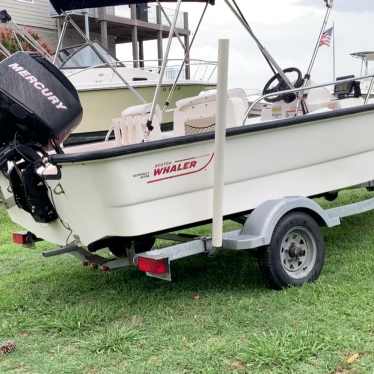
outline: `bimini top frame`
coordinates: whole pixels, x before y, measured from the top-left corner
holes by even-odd
[[[170,31],[168,43],[163,61],[160,74],[160,78],[156,89],[152,106],[147,124],[147,129],[144,140],[147,141],[149,134],[153,129],[152,122],[156,107],[163,77],[170,48],[172,39],[175,32],[176,16],[182,2],[182,1],[190,3],[199,3],[215,5],[215,0],[159,0],[157,4],[164,2],[168,3],[173,2],[177,3],[175,11],[176,13],[173,21],[170,26]],[[61,0],[51,0],[52,5],[59,14],[64,13],[68,10],[108,6],[124,5],[128,5],[140,3],[147,3],[147,0],[110,0],[106,1],[102,0],[71,0],[67,1]],[[259,41],[246,21],[235,0],[220,0],[225,3],[252,37],[270,65],[274,72],[274,68],[291,89],[294,87],[286,75],[270,54]],[[169,98],[165,105],[163,110],[164,112],[168,104]],[[204,16],[207,7],[205,7],[202,17]],[[200,24],[199,22],[198,29]]]
[[[106,1],[90,0],[70,1],[52,0],[52,4],[58,14],[63,14],[65,17],[62,33],[57,49],[56,54],[57,54],[61,46],[61,41],[69,23],[76,29],[101,59],[103,63],[108,65],[114,72],[118,76],[143,104],[145,104],[144,99],[133,89],[107,60],[96,49],[89,40],[73,21],[64,11],[70,10],[86,8],[110,6],[123,5],[127,5],[143,3],[147,3],[149,1],[127,0],[112,0]],[[161,2],[177,2],[175,13],[175,16],[172,22],[167,18],[170,25],[170,30],[167,47],[164,56],[160,72],[160,77],[156,89],[147,125],[147,129],[144,140],[147,141],[149,134],[153,129],[152,122],[161,88],[161,84],[164,76],[172,39],[175,33],[181,43],[181,41],[181,40],[176,29],[177,16],[182,0],[159,0],[157,2],[162,10]],[[182,47],[185,51],[184,63],[179,72],[172,90],[165,104],[163,112],[164,112],[169,103],[171,95],[174,91],[187,57],[189,56],[189,52],[186,49],[182,42]],[[183,0],[189,2],[196,2],[205,3],[206,5],[202,15],[203,19],[208,4],[214,5],[214,0]],[[194,37],[194,39],[198,30],[197,28]],[[199,29],[201,19],[198,26]]]
[[[158,0],[157,3],[165,2],[167,3],[176,2],[175,16],[170,28],[169,39],[161,69],[159,81],[157,85],[152,106],[147,123],[147,129],[144,141],[147,141],[149,134],[153,129],[152,122],[161,88],[161,84],[165,70],[172,39],[175,32],[177,16],[182,1],[200,3],[215,5],[215,0]],[[71,0],[67,1],[61,0],[51,0],[52,5],[58,13],[62,13],[66,15],[65,11],[77,9],[108,6],[124,5],[128,5],[140,3],[147,3],[147,0]],[[280,77],[288,86],[291,90],[295,88],[281,68],[255,35],[253,31],[244,17],[235,0],[220,0],[226,4],[253,39],[269,64],[273,71],[276,70]],[[333,0],[324,0],[328,9],[323,27],[320,34],[319,40],[320,40],[328,18],[332,8]],[[316,48],[307,74],[304,81],[307,82],[310,76],[310,72],[316,56],[318,48]],[[167,108],[168,102],[166,102],[163,111]],[[202,17],[204,16],[207,7],[205,7]],[[301,100],[299,98],[297,108]],[[198,29],[201,24],[199,22]],[[116,69],[111,66],[114,71]],[[305,82],[304,89],[306,84]]]

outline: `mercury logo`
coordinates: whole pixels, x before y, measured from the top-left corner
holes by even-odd
[[[48,99],[51,103],[53,105],[58,109],[60,109],[67,110],[68,108],[62,103],[58,97],[53,94],[43,83],[39,82],[37,78],[36,78],[23,68],[16,63],[12,64],[8,66],[15,71],[22,77],[27,81],[34,86],[36,90],[40,91],[42,95]]]

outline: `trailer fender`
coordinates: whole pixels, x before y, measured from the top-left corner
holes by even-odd
[[[252,249],[266,245],[270,243],[274,229],[278,222],[288,211],[299,210],[307,212],[309,211],[311,216],[315,218],[318,223],[322,226],[332,227],[340,224],[340,218],[336,215],[328,215],[319,205],[309,198],[303,197],[287,197],[277,200],[268,200],[257,207],[248,217],[239,235],[232,235],[224,236],[223,241],[224,248],[240,250],[247,249]]]

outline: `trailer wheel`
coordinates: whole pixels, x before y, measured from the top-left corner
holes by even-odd
[[[325,247],[323,235],[319,226],[315,220],[309,215],[303,212],[294,211],[286,214],[280,219],[275,228],[272,236],[270,244],[261,249],[258,261],[261,273],[266,280],[273,289],[279,290],[289,286],[300,286],[306,282],[312,282],[316,280],[321,272],[324,260]]]
[[[133,241],[133,242],[135,249],[135,253],[142,253],[151,250],[154,244],[156,239],[152,237],[146,237]],[[108,248],[111,253],[117,257],[127,257],[126,247],[130,245],[130,243],[128,242],[123,242],[123,243],[110,246]]]
[[[338,192],[334,192],[332,193],[328,193],[324,196],[326,200],[331,202],[336,200],[338,197]]]

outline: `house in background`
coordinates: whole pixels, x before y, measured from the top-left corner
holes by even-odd
[[[158,6],[143,4],[127,6],[127,5],[113,7],[95,8],[78,11],[70,12],[72,18],[86,34],[93,40],[97,39],[113,53],[115,54],[116,45],[123,43],[132,43],[132,56],[127,60],[135,60],[134,67],[142,67],[144,58],[144,41],[157,40],[159,66],[163,57],[163,51],[162,40],[168,37],[170,29],[168,22]],[[14,22],[21,26],[27,26],[37,31],[41,37],[45,41],[55,50],[57,45],[63,22],[63,17],[58,16],[48,0],[2,0],[0,7],[8,12]],[[187,50],[189,50],[188,14],[180,12],[177,19],[177,32],[184,40]],[[80,44],[85,41],[74,29],[69,27],[63,41],[63,48]],[[174,18],[174,11],[165,9],[170,19]],[[186,71],[186,79],[190,73]]]

